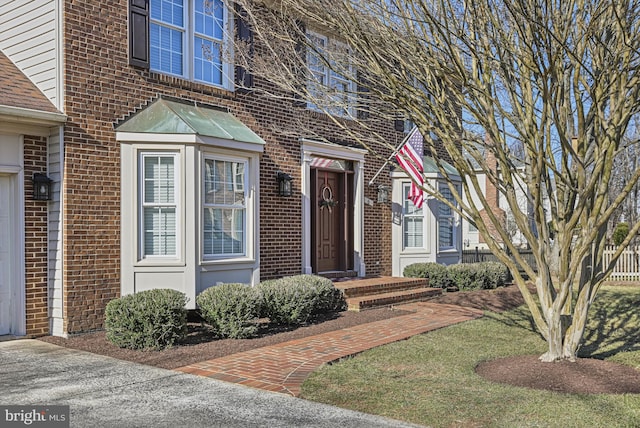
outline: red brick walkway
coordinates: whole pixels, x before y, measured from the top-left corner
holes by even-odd
[[[298,396],[301,390],[301,385],[308,375],[322,365],[379,346],[408,338],[412,336],[482,316],[482,311],[463,307],[424,302],[401,305],[401,309],[414,312],[410,314],[366,324],[239,353],[178,368],[177,371],[203,376],[256,388]]]

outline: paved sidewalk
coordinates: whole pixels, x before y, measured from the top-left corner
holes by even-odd
[[[301,385],[308,375],[322,365],[379,346],[408,338],[412,336],[482,316],[482,310],[427,302],[420,302],[398,306],[402,310],[413,311],[410,314],[327,333],[252,350],[198,363],[175,369],[178,371],[275,392],[299,396],[301,391]]]

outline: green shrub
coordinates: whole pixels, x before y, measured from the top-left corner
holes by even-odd
[[[484,271],[483,273],[485,276],[485,283],[484,288],[489,288],[493,289],[499,287],[505,286],[510,278],[510,273],[507,267],[503,263],[497,262],[484,262],[480,264]]]
[[[484,284],[484,279],[480,272],[479,263],[473,263],[471,264],[457,264],[448,266],[447,271],[452,282],[459,290],[474,290],[483,288]]]
[[[201,316],[214,330],[218,336],[228,338],[247,338],[253,336],[258,328],[258,318],[261,312],[261,298],[257,289],[248,285],[236,283],[229,283],[211,287],[199,294],[196,300]]]
[[[187,312],[185,306],[187,299],[184,293],[170,289],[153,289],[122,297],[111,301],[107,304],[105,314],[105,322],[106,336],[109,341],[122,348],[137,349],[161,349],[170,347],[184,338],[187,330]]]
[[[262,297],[263,315],[269,318],[272,323],[290,325],[300,325],[308,322],[317,314],[344,310],[347,304],[341,291],[335,288],[331,280],[313,275],[296,275],[275,280],[265,281],[258,285]]]
[[[509,276],[508,270],[504,264],[497,262],[480,262],[482,263],[459,264],[447,266],[447,271],[453,283],[460,290],[493,289],[499,286],[503,286],[507,283]]]
[[[628,223],[624,222],[621,222],[616,225],[612,238],[615,245],[618,246],[622,243],[629,233],[629,227]]]
[[[403,272],[404,277],[421,278],[429,278],[429,287],[440,288],[445,288],[452,285],[446,266],[438,263],[428,262],[426,263],[417,263],[406,266]]]

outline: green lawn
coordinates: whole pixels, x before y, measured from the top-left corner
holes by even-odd
[[[319,369],[303,385],[303,398],[434,427],[640,427],[640,395],[572,395],[533,390],[491,383],[475,374],[474,367],[482,361],[511,355],[542,354],[545,350],[545,343],[533,330],[526,309],[520,308],[503,314],[487,313],[483,318],[449,327],[371,350],[357,356]],[[590,322],[581,356],[608,359],[640,369],[640,287],[606,287],[601,293],[590,314]]]

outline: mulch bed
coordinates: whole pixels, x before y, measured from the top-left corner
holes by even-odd
[[[73,336],[67,339],[49,336],[39,339],[46,342],[144,364],[171,369],[248,350],[398,316],[407,313],[401,310],[376,309],[360,312],[342,312],[329,319],[319,319],[312,324],[294,329],[263,327],[255,339],[216,339],[206,327],[196,322],[189,323],[189,335],[184,344],[162,351],[138,351],[119,348],[107,341],[103,331]],[[477,368],[477,373],[491,381],[524,387],[567,393],[589,394],[608,393],[616,394],[627,393],[640,393],[640,372],[630,367],[602,360],[590,359],[580,359],[575,362],[541,363],[536,356],[515,356],[481,363]],[[492,290],[446,293],[430,301],[437,303],[451,304],[498,312],[506,311],[521,305],[525,302],[516,286],[510,286]]]
[[[636,370],[631,367],[603,360],[584,358],[579,359],[574,362],[565,361],[553,362],[541,362],[537,355],[526,355],[498,359],[481,363],[476,367],[476,372],[483,377],[494,382],[535,389],[575,394],[607,394],[640,393],[640,371]]]
[[[406,311],[385,308],[358,312],[343,312],[336,314],[329,318],[317,319],[311,324],[297,328],[275,327],[264,325],[259,331],[256,337],[249,339],[217,339],[208,328],[199,322],[188,322],[188,336],[182,344],[160,351],[122,349],[109,342],[104,331],[100,331],[76,335],[66,338],[47,336],[39,338],[39,340],[61,346],[81,350],[134,362],[168,369],[172,369],[199,362],[249,350],[359,325],[386,319],[406,314]]]

